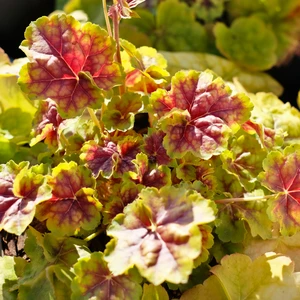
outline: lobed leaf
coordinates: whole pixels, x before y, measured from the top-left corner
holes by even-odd
[[[271,220],[280,224],[280,230],[283,235],[290,235],[299,231],[300,219],[300,215],[299,211],[300,207],[299,191],[300,185],[300,179],[299,175],[300,165],[300,151],[299,147],[293,146],[289,146],[284,149],[283,153],[276,151],[271,151],[263,163],[264,172],[259,173],[259,179],[262,184],[275,194],[268,200],[268,214]]]
[[[56,150],[58,146],[58,142],[59,138],[58,133],[58,128],[63,120],[57,112],[57,108],[55,102],[49,99],[40,102],[38,110],[35,115],[34,121],[33,121],[35,137],[31,140],[30,145],[32,146],[43,140],[47,146],[51,149]]]
[[[231,95],[231,91],[220,78],[213,79],[213,74],[206,72],[200,73],[196,71],[182,71],[177,73],[172,79],[172,89],[168,92],[160,89],[151,94],[150,103],[152,104],[154,115],[158,118],[161,129],[166,133],[163,144],[167,151],[168,155],[174,158],[181,158],[187,153],[191,153],[197,157],[208,159],[214,155],[218,155],[226,148],[229,135],[232,130],[236,131],[239,125],[248,119],[252,105],[246,95],[242,94]]]
[[[214,33],[216,37],[216,45],[219,50],[224,56],[242,66],[254,71],[260,71],[269,69],[276,64],[277,58],[276,54],[277,40],[272,30],[260,19],[254,16],[249,17],[243,17],[235,19],[229,28],[223,23],[217,23],[214,28]]]
[[[65,235],[69,236],[78,233],[80,229],[91,230],[97,227],[100,221],[100,211],[102,206],[98,200],[94,197],[95,191],[95,181],[90,172],[85,166],[79,166],[74,162],[70,162],[68,163],[61,163],[52,170],[52,175],[49,179],[48,182],[52,189],[53,196],[51,200],[40,205],[37,210],[36,217],[41,221],[47,220],[47,228],[59,236]]]
[[[259,257],[252,262],[248,256],[238,253],[226,256],[221,260],[221,265],[214,266],[210,271],[214,274],[210,277],[202,284],[197,286],[183,294],[181,300],[190,299],[196,299],[200,297],[205,300],[216,299],[276,299],[281,299],[283,294],[290,299],[297,299],[300,287],[297,276],[293,271],[293,266],[292,262],[288,257],[277,254],[271,252]]]
[[[23,162],[18,165],[11,161],[9,163],[0,166],[0,229],[4,229],[6,231],[17,235],[21,235],[32,221],[35,215],[36,205],[51,198],[51,190],[49,185],[47,185],[45,177],[41,174],[35,173],[33,169],[28,168],[29,164],[27,162]]]
[[[130,171],[129,173],[131,178],[137,182],[147,187],[155,187],[159,189],[164,186],[171,185],[172,182],[171,177],[171,173],[170,169],[166,166],[159,166],[155,168],[151,168],[149,164],[147,155],[143,153],[138,153],[135,160],[132,161],[136,167],[136,171]]]
[[[163,131],[159,130],[155,130],[149,127],[148,131],[148,135],[145,136],[144,139],[145,144],[144,147],[145,152],[148,156],[149,161],[152,163],[156,163],[159,165],[168,165],[170,164],[172,160],[167,154],[166,150],[163,145],[163,138],[165,137],[165,133]]]
[[[71,16],[54,14],[52,17],[42,17],[34,22],[26,29],[25,36],[26,39],[21,43],[22,48],[31,61],[22,67],[20,74],[19,83],[22,90],[28,95],[30,99],[42,99],[50,98],[57,103],[60,114],[64,117],[69,117],[79,115],[86,107],[99,108],[103,101],[102,89],[107,90],[122,82],[122,72],[120,66],[114,62],[115,44],[105,31],[95,24],[87,23],[83,25]]]
[[[122,137],[116,141],[104,141],[104,145],[102,146],[93,141],[87,142],[82,148],[82,153],[79,157],[84,161],[85,161],[88,167],[96,178],[101,174],[106,178],[110,178],[112,175],[117,176],[121,176],[126,172],[134,170],[134,165],[132,161],[140,151],[141,140],[137,137],[124,136],[126,137]]]
[[[152,284],[148,284],[144,283],[143,287],[143,291],[142,300],[169,300],[169,297],[167,292],[162,285],[156,286]]]
[[[245,189],[245,190],[250,192],[254,189],[257,179],[258,174],[261,172],[262,161],[266,158],[267,152],[260,144],[255,137],[240,130],[233,138],[228,147],[228,149],[221,153],[220,157],[223,163],[223,167],[228,173],[233,174]]]
[[[183,188],[167,187],[163,187],[160,191],[155,188],[146,188],[141,191],[139,198],[125,208],[124,213],[119,215],[113,220],[112,225],[108,228],[107,235],[114,237],[106,251],[106,255],[105,259],[108,263],[109,268],[115,276],[122,274],[134,265],[136,266],[142,276],[155,285],[158,285],[167,280],[172,283],[186,283],[193,268],[193,260],[201,254],[201,244],[202,236],[198,226],[202,224],[208,223],[214,220],[214,212],[213,203],[208,200],[203,199],[198,193],[194,192],[189,193]]]
[[[99,252],[94,252],[89,257],[79,260],[74,266],[75,277],[72,282],[72,300],[80,299],[91,299],[95,298],[100,300],[109,299],[118,299],[122,300],[129,299],[136,300],[140,299],[142,292],[142,287],[129,276],[125,275],[115,276],[111,273],[103,257],[103,253]]]
[[[110,132],[115,130],[126,131],[133,128],[135,119],[135,115],[138,111],[142,109],[143,105],[142,99],[140,95],[136,93],[126,93],[121,96],[115,96],[111,99],[106,108],[105,113],[102,114],[102,120],[104,124],[106,129]]]

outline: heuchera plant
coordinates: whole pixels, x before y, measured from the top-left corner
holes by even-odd
[[[28,26],[21,47],[28,57],[11,63],[5,53],[1,53],[0,84],[4,91],[1,98],[0,133],[0,230],[26,238],[23,257],[0,256],[0,294],[3,299],[188,299],[275,299],[284,294],[286,299],[298,299],[300,294],[300,229],[300,112],[269,93],[249,93],[238,81],[226,82],[213,71],[182,70],[170,76],[165,58],[152,47],[138,47],[118,37],[120,19],[136,16],[132,9],[142,1],[117,0],[108,12],[103,1],[107,30],[89,22],[81,23],[71,15],[59,14],[39,18]]]

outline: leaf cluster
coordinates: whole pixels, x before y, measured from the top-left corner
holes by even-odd
[[[0,229],[16,235],[25,235],[25,257],[0,257],[0,295],[5,299],[173,299],[175,294],[182,299],[232,299],[249,298],[274,299],[281,294],[296,300],[300,291],[299,277],[300,173],[300,112],[288,104],[283,104],[273,93],[251,93],[237,80],[229,82],[211,70],[198,71],[181,61],[174,76],[167,71],[168,59],[149,46],[137,47],[130,42],[113,37],[104,29],[91,22],[80,22],[70,15],[59,13],[33,21],[26,30],[22,48],[28,59],[12,62],[1,52],[0,85],[5,86],[0,117]],[[162,3],[155,22],[170,33],[169,39],[159,41],[171,45],[176,39],[180,48],[185,42],[175,35],[181,32],[170,25],[173,17],[168,5],[178,3],[173,0]],[[182,3],[174,11],[181,10],[184,23],[192,10]],[[196,56],[207,67],[215,62],[211,56]],[[210,20],[221,14],[217,10],[202,17]],[[198,33],[199,25],[189,22],[186,27]],[[230,63],[224,62],[224,77],[227,71],[234,68]],[[131,8],[137,3],[128,2],[126,8]],[[168,10],[170,19],[163,17]],[[258,19],[250,18],[255,26]],[[251,276],[259,269],[258,276]]]

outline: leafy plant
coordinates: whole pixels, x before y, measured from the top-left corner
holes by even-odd
[[[291,300],[299,297],[299,238],[300,218],[299,181],[300,157],[299,136],[300,112],[288,104],[284,104],[272,93],[248,93],[242,82],[227,75],[227,70],[235,69],[231,62],[223,61],[223,79],[211,70],[199,71],[183,65],[190,62],[182,61],[172,68],[182,69],[170,74],[166,67],[171,54],[146,46],[138,47],[119,37],[120,19],[135,16],[133,9],[140,1],[119,0],[107,10],[103,2],[107,30],[89,22],[80,22],[70,15],[55,13],[32,22],[27,29],[21,47],[28,57],[11,63],[5,53],[1,52],[0,83],[4,90],[1,100],[0,129],[1,158],[0,173],[0,228],[2,232],[25,237],[24,256],[0,256],[0,296],[6,299],[205,299],[275,298],[284,293]],[[164,26],[168,39],[159,43],[172,43],[180,31],[169,28],[173,15],[169,20],[157,15],[157,24]],[[215,63],[215,56],[191,54],[207,67]],[[209,14],[199,14],[200,19],[210,20],[220,15],[217,10]],[[173,0],[162,4],[162,12],[179,3]],[[183,18],[191,12],[182,3],[177,7],[184,8]],[[187,23],[183,29],[201,27]],[[255,16],[249,22],[262,23]],[[240,75],[250,74],[239,69]],[[216,31],[228,30],[219,26]],[[257,61],[257,67],[266,62]]]

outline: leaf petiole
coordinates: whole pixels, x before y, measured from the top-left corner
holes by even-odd
[[[244,198],[243,197],[239,198],[232,198],[218,199],[214,201],[215,203],[224,204],[235,202],[240,202],[257,201],[265,201],[269,198],[273,197],[275,195],[266,195],[264,196],[260,196]]]
[[[106,229],[101,226],[97,231],[90,235],[85,238],[84,241],[88,242],[90,241],[102,233],[105,232]]]

